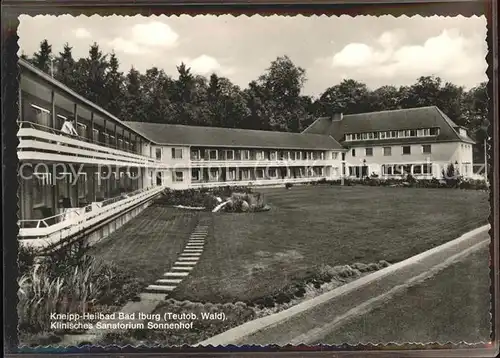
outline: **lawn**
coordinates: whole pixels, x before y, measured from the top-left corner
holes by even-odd
[[[196,301],[225,302],[244,301],[266,296],[307,277],[323,264],[334,266],[359,262],[368,263],[382,260],[397,262],[453,239],[470,230],[488,222],[489,208],[487,192],[462,190],[373,187],[358,186],[346,187],[321,185],[260,190],[273,209],[269,212],[239,214],[221,213],[213,214],[213,222],[202,258],[189,277],[172,293],[175,298]]]
[[[173,208],[151,205],[137,216],[99,243],[92,247],[89,253],[102,259],[106,262],[112,262],[126,270],[136,277],[140,281],[149,284],[155,281],[162,276],[164,272],[168,271],[182,251],[190,235],[198,221],[199,213],[184,211]]]
[[[447,268],[434,277],[408,289],[384,304],[365,315],[354,319],[332,332],[318,343],[339,344],[346,343],[355,344],[359,343],[400,342],[420,342],[455,343],[463,341],[469,343],[490,342],[490,283],[488,261],[488,249],[486,248]]]

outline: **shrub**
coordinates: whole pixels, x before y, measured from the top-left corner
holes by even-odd
[[[293,184],[291,183],[286,183],[285,186],[286,189],[289,189],[293,187]]]
[[[101,312],[105,309],[105,305],[119,305],[124,303],[132,296],[137,294],[142,287],[142,283],[135,282],[131,276],[112,265],[107,264],[91,256],[85,254],[85,247],[81,246],[76,250],[65,249],[46,257],[38,263],[28,267],[18,280],[18,314],[20,330],[33,333],[50,330],[50,313],[80,313],[97,309]]]

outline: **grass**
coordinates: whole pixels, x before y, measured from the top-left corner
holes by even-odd
[[[399,342],[476,343],[490,341],[490,285],[488,261],[488,249],[483,249],[473,254],[462,261],[447,268],[440,273],[419,285],[413,286],[367,314],[352,320],[322,339],[321,343],[334,344],[340,344],[344,343],[355,344],[360,343]]]
[[[273,294],[310,276],[323,264],[334,266],[359,262],[367,263],[382,260],[397,262],[453,239],[470,230],[487,223],[489,212],[488,194],[481,191],[372,187],[304,186],[304,187],[260,189],[272,208],[271,212],[238,214],[222,213],[214,214],[206,248],[199,263],[173,294],[174,298],[181,300],[220,302],[246,301]]]
[[[125,268],[141,282],[144,286],[152,283],[162,276],[172,265],[182,250],[197,222],[199,213],[154,205],[147,208],[135,218],[124,225],[101,242],[91,248],[90,254],[101,259],[106,262],[111,262],[116,266]]]

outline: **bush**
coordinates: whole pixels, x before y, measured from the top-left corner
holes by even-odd
[[[286,183],[285,186],[286,189],[289,189],[293,187],[293,184],[291,183]]]
[[[20,331],[33,333],[50,330],[50,313],[76,313],[91,312],[97,309],[101,312],[105,311],[106,305],[110,306],[121,305],[133,296],[138,294],[144,285],[135,281],[131,275],[119,270],[116,266],[107,264],[85,253],[85,246],[81,246],[76,250],[65,249],[45,257],[39,262],[32,265],[25,265],[25,270],[18,280],[18,315]]]

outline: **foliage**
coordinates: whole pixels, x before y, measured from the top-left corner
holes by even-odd
[[[64,249],[57,253],[34,260],[35,253],[25,249],[20,249],[20,274],[18,282],[18,307],[19,327],[20,331],[34,333],[45,331],[50,331],[50,313],[64,313],[103,312],[109,307],[122,304],[137,294],[142,287],[135,284],[133,277],[115,267],[86,254],[86,247],[81,247],[75,250]]]
[[[468,91],[459,86],[445,82],[434,76],[422,76],[409,86],[384,86],[372,90],[363,83],[348,78],[325,89],[316,99],[302,93],[307,78],[306,71],[287,56],[277,57],[265,72],[242,89],[235,85],[227,78],[212,74],[207,78],[194,74],[186,64],[177,65],[178,78],[170,77],[161,69],[153,67],[141,73],[132,67],[125,75],[119,71],[119,59],[114,53],[104,54],[97,43],[91,44],[87,58],[73,59],[71,45],[65,44],[63,51],[54,56],[50,45],[46,39],[40,43],[40,49],[30,57],[23,53],[23,57],[45,72],[50,72],[51,61],[54,60],[54,76],[72,89],[88,98],[123,120],[162,123],[227,127],[298,132],[310,125],[317,116],[329,116],[336,112],[348,114],[436,105],[457,124],[465,126],[478,143],[474,156],[479,159],[484,154],[483,141],[488,138],[488,99],[486,83],[482,83]]]

